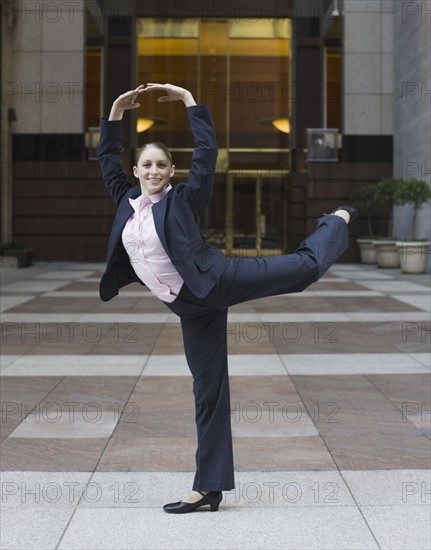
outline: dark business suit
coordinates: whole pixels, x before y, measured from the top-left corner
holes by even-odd
[[[198,216],[202,213],[212,196],[213,177],[217,155],[217,143],[208,105],[198,105],[186,108],[196,145],[187,183],[177,183],[152,209],[156,231],[165,250],[184,282],[178,298],[166,306],[180,317],[186,358],[193,377],[193,389],[195,397],[198,446],[196,453],[196,473],[193,485],[194,490],[229,490],[234,488],[234,476],[230,414],[230,402],[227,357],[227,315],[229,306],[261,297],[301,291],[320,278],[348,246],[347,223],[338,216],[325,215],[317,221],[317,230],[300,244],[294,254],[254,258],[227,258],[216,248],[204,242],[196,224]],[[106,301],[117,295],[122,286],[139,280],[131,266],[129,258],[122,244],[121,235],[127,220],[134,211],[128,200],[141,194],[141,187],[132,187],[120,165],[121,121],[110,122],[102,119],[99,157],[104,182],[118,208],[108,246],[108,264],[100,284],[100,298]]]

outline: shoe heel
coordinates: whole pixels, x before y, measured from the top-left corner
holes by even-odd
[[[213,497],[210,500],[210,510],[213,511],[218,511],[219,506],[222,500],[222,496],[221,492],[217,492],[217,493],[210,495]]]

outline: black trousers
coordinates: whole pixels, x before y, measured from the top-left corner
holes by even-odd
[[[301,291],[320,278],[348,247],[348,231],[346,222],[339,216],[326,215],[317,220],[317,229],[301,243],[294,253],[285,255],[251,258],[229,258],[228,266],[222,276],[207,296],[200,299],[184,284],[176,300],[165,304],[180,317],[186,358],[193,378],[193,389],[195,400],[195,415],[198,443],[196,454],[196,470],[193,486],[193,490],[208,491],[232,490],[235,486],[231,428],[230,401],[227,352],[227,316],[229,306],[258,298]]]

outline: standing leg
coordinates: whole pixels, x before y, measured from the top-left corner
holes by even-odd
[[[211,309],[200,316],[182,316],[181,321],[186,358],[193,377],[193,390],[195,399],[198,446],[196,453],[196,471],[193,487],[193,491],[215,491],[230,490],[234,488],[234,475],[230,412],[230,399],[227,357],[227,309],[217,310]]]

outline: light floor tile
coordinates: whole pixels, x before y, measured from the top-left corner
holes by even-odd
[[[76,291],[55,291],[44,294],[40,297],[53,298],[67,298],[71,297],[82,298],[93,297],[99,298],[99,291],[82,291],[78,290]],[[124,297],[128,298],[132,297],[141,298],[151,298],[156,301],[158,299],[146,291],[122,291],[116,298],[117,301]],[[85,280],[75,282],[83,282],[87,283],[89,281]]]
[[[429,368],[431,368],[431,354],[427,353],[413,353],[408,355],[412,356],[411,357],[423,365]]]
[[[288,323],[297,322],[336,322],[341,323],[348,322],[367,322],[371,323],[399,321],[408,322],[416,322],[429,321],[429,314],[425,312],[393,312],[367,312],[293,313],[229,313],[228,323],[241,323],[284,322]],[[23,322],[58,323],[76,321],[83,323],[132,323],[151,324],[160,323],[179,324],[179,318],[174,314],[155,313],[143,314],[111,314],[108,318],[106,313],[98,314],[58,314],[10,313],[6,312],[2,317],[2,322],[19,323]]]
[[[361,510],[364,516],[375,536],[382,550],[429,550],[431,538],[431,510],[427,507],[422,507],[412,506],[407,508],[403,506],[378,507],[374,507],[363,506]]]
[[[100,494],[101,489],[96,483],[86,489],[87,484],[91,478],[92,472],[48,472],[8,471],[0,472],[0,477],[2,489],[2,506],[9,508],[50,508],[54,511],[61,507],[76,507],[83,496],[88,501],[94,500],[96,494]]]
[[[191,374],[184,355],[174,355],[168,356],[162,355],[160,356],[154,355],[149,357],[141,376],[191,376]]]
[[[429,294],[430,290],[423,285],[418,284],[407,281],[396,280],[392,281],[386,281],[382,282],[378,281],[367,281],[361,282],[361,285],[367,288],[381,292],[386,294],[399,293],[403,294],[407,292],[420,292],[425,294]]]
[[[378,549],[377,545],[365,522],[356,508],[306,508],[245,509],[224,507],[217,514],[201,511],[176,517],[166,513],[161,509],[98,509],[94,510],[82,508],[77,510],[59,546],[59,550],[82,549],[90,550],[147,549],[197,549],[208,548],[239,549],[244,550],[251,549],[318,550],[322,549],[341,550],[359,550]]]
[[[106,322],[114,323],[147,323],[152,324],[168,322],[169,313],[159,313],[137,314],[109,314],[109,317],[105,312],[100,314],[82,314],[78,316],[77,321],[81,323],[108,323]],[[177,316],[176,319],[180,320]]]
[[[313,290],[305,290],[304,292],[295,294],[282,294],[279,296],[289,296],[289,298],[301,298],[324,297],[377,297],[385,295],[381,292],[370,290],[359,291],[327,290],[323,291]],[[42,295],[41,297],[54,298],[58,298],[75,297],[79,298],[88,297],[99,297],[99,291],[77,291],[53,291]],[[158,301],[152,294],[146,291],[122,291],[116,299],[121,299],[121,297],[131,297],[150,298]],[[89,282],[86,280],[76,282]]]
[[[2,317],[2,323],[38,323],[42,324],[47,323],[66,323],[70,322],[89,323],[111,324],[116,323],[138,323],[147,324],[164,323],[168,321],[169,314],[114,314],[93,314],[71,313],[67,314],[55,313],[50,314],[40,313],[6,313]],[[175,322],[173,315],[171,320]]]
[[[372,291],[360,291],[348,290],[344,291],[340,290],[328,291],[322,291],[306,290],[301,293],[286,294],[283,296],[289,296],[289,298],[314,297],[342,297],[346,298],[359,297],[376,297],[383,296],[382,292]]]
[[[431,421],[430,410],[425,408],[427,404],[425,402],[421,404],[414,403],[414,408],[418,407],[418,412],[415,414],[408,414],[408,421],[414,425],[421,431],[431,437]],[[421,406],[422,404],[422,412],[421,410]],[[431,459],[430,461],[430,467],[431,465]]]
[[[9,313],[7,312],[2,315],[2,323],[39,323],[39,325],[42,325],[50,323],[67,323],[75,321],[82,314],[78,313],[67,314],[55,313],[51,314],[39,313]]]
[[[3,370],[2,375],[5,376],[139,376],[148,357],[147,355],[40,355],[27,355],[25,356],[16,356],[15,361]]]
[[[18,355],[0,355],[0,371],[4,371],[6,369],[15,361],[22,356]]]
[[[73,507],[56,508],[49,511],[43,509],[11,508],[7,509],[1,508],[1,546],[2,550],[55,550],[63,532],[74,511]]]
[[[322,507],[357,506],[338,471],[289,471],[247,472],[235,472],[235,489],[223,492],[221,507],[273,508],[284,507]],[[99,488],[100,499],[94,502],[84,496],[78,507],[93,508],[157,508],[178,498],[189,490],[193,475],[192,473],[176,472],[95,472],[90,480]]]
[[[405,322],[416,322],[429,321],[429,314],[424,312],[409,312],[403,311],[401,312],[347,312],[315,313],[261,313],[258,319],[262,322],[282,323],[307,322],[311,323],[320,322],[334,322],[338,323],[361,322],[366,322],[370,323],[400,321],[401,318]],[[244,314],[243,322],[250,322],[250,316]]]
[[[349,314],[353,321],[358,322],[369,322],[373,323],[380,322],[386,322],[397,321],[397,322],[401,319],[405,322],[416,322],[429,321],[429,313],[423,312],[410,312],[402,311],[400,312],[386,312],[378,313],[370,312],[372,313],[364,312],[354,312]]]
[[[65,281],[53,280],[46,280],[48,281],[31,279],[24,281],[17,281],[13,283],[8,284],[2,287],[2,291],[7,292],[38,292],[46,292],[55,290],[65,285],[66,283]]]
[[[94,270],[90,271],[86,270],[80,270],[74,269],[72,270],[69,269],[65,270],[61,270],[49,271],[39,274],[34,278],[41,279],[49,279],[53,280],[62,279],[78,279],[88,277],[94,274]]]
[[[3,312],[11,308],[24,303],[33,299],[36,295],[8,295],[2,294],[0,301],[0,312]]]
[[[348,270],[337,268],[337,270],[330,271],[336,275],[340,274],[347,279],[356,281],[360,280],[361,284],[365,284],[361,281],[366,280],[390,281],[394,278],[386,274],[373,271],[363,271],[356,269]]]
[[[428,490],[431,484],[431,470],[410,470],[363,470],[359,471],[347,470],[342,470],[341,475],[359,506],[403,506],[406,508],[410,506],[429,506],[431,502],[431,495]]]
[[[229,369],[230,375],[286,375],[286,369],[279,355],[268,355],[264,354],[260,355],[253,355],[245,354],[241,355],[228,355]]]
[[[416,294],[397,294],[392,296],[393,298],[402,302],[410,305],[422,310],[430,312],[431,310],[431,298],[429,295],[428,297],[421,294],[420,295]]]
[[[428,372],[425,366],[421,365],[414,358],[414,354],[406,354],[402,353],[396,354],[370,353],[340,354],[303,354],[279,355],[285,365],[287,370],[290,375],[353,375],[370,374],[411,373],[423,373]]]
[[[340,271],[363,271],[365,270],[361,269],[361,264],[347,263],[337,263],[333,265],[329,269],[328,273],[332,273]]]
[[[42,298],[74,298],[78,299],[87,298],[94,298],[99,297],[99,291],[82,291],[78,290],[76,291],[55,291],[46,293],[40,296]]]
[[[314,284],[319,285],[320,282],[327,283],[333,283],[337,284],[342,282],[343,283],[350,282],[350,280],[341,276],[336,275],[336,278],[333,278],[324,276]]]
[[[286,375],[286,370],[278,355],[265,355],[229,355],[228,358],[229,371],[230,375],[240,376],[271,375]],[[184,355],[153,355],[148,359],[143,372],[143,376],[190,376],[191,374],[186,359]]]
[[[74,270],[79,271],[88,271],[95,272],[104,271],[106,268],[106,262],[65,262],[60,265],[65,268],[64,269],[72,271]]]
[[[57,403],[50,407],[46,406],[41,413],[35,414],[31,413],[10,433],[9,438],[47,438],[60,439],[64,438],[68,439],[97,438],[107,438],[111,436],[118,422],[118,415],[116,411],[102,411],[100,405],[90,403],[86,409],[81,411],[63,410],[59,410],[60,406]]]

